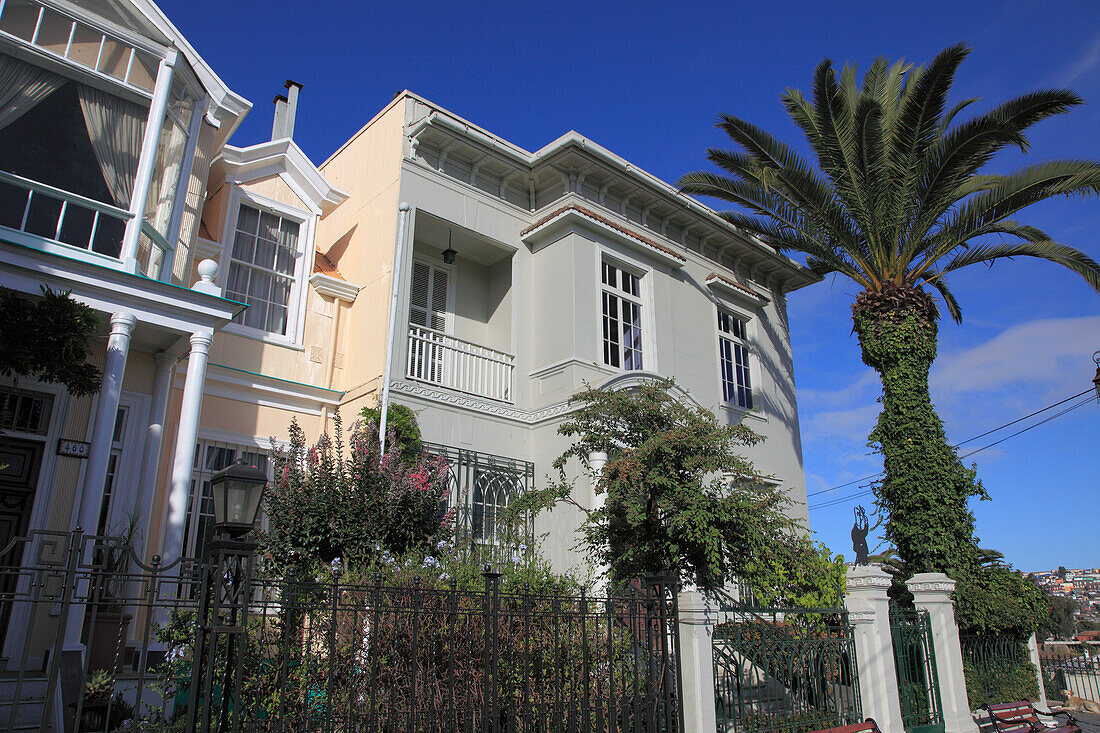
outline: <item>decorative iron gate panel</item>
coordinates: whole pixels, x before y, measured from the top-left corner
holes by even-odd
[[[756,609],[725,607],[726,620],[716,627],[712,643],[718,733],[796,733],[857,723],[862,719],[853,631],[844,609]]]
[[[1071,642],[1047,641],[1042,644],[1040,650],[1040,661],[1044,685],[1047,697],[1052,700],[1065,700],[1066,693],[1093,701],[1100,701],[1100,646],[1093,642]]]
[[[890,625],[903,722],[906,733],[944,733],[945,728],[943,719],[931,626],[927,611],[901,609],[891,605],[890,614]]]

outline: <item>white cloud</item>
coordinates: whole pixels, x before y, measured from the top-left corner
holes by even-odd
[[[1034,320],[1013,326],[983,344],[954,354],[941,354],[934,365],[930,379],[932,390],[937,399],[951,399],[965,393],[986,393],[1009,387],[1024,388],[1042,398],[1065,397],[1087,388],[1093,372],[1090,355],[1100,344],[1100,315],[1084,317]]]
[[[1063,69],[1056,77],[1058,85],[1070,86],[1087,74],[1100,63],[1100,33],[1097,33],[1087,47],[1084,52]]]

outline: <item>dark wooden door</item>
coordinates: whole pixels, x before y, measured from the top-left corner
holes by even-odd
[[[0,436],[0,511],[0,551],[4,550],[13,539],[26,535],[42,460],[44,446],[40,442],[21,440]],[[0,566],[3,570],[0,580],[0,594],[9,597],[14,591],[18,576],[14,569],[18,567],[22,558],[22,543],[0,556]],[[5,638],[11,607],[11,603],[2,603],[0,607],[0,640]]]

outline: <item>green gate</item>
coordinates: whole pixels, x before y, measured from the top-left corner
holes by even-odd
[[[931,627],[927,611],[909,610],[891,606],[890,619],[892,641],[904,729],[908,733],[944,733],[945,729],[940,698],[939,685]]]

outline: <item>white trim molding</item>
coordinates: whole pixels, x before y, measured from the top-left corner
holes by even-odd
[[[324,296],[342,300],[348,303],[353,303],[360,289],[359,285],[319,272],[315,272],[309,276],[308,281],[317,293]]]
[[[769,298],[753,289],[713,271],[705,278],[705,285],[720,296],[730,297],[736,300],[754,307],[761,307],[770,302]]]
[[[348,194],[332,186],[296,143],[289,138],[282,138],[243,148],[226,145],[214,163],[224,165],[227,180],[241,184],[276,175],[280,177],[310,209],[313,214],[326,214],[348,198]]]

